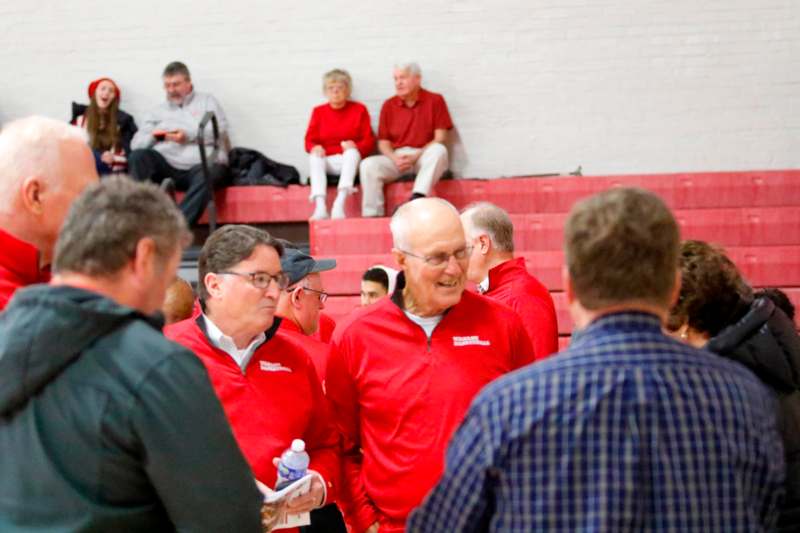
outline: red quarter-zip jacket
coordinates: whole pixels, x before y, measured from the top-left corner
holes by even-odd
[[[281,321],[278,317],[266,334],[267,340],[255,351],[244,372],[230,355],[212,345],[205,333],[202,315],[165,327],[165,336],[193,351],[203,362],[233,430],[235,436],[257,479],[269,486],[275,486],[276,470],[271,460],[281,455],[291,444],[292,439],[303,438],[311,459],[309,468],[319,472],[326,481],[328,502],[333,502],[340,477],[340,441],[313,364],[308,355],[295,344],[282,336],[275,334]]]
[[[327,394],[344,440],[344,477],[342,503],[355,532],[360,533],[378,520],[381,533],[402,531],[408,514],[434,485],[442,473],[446,446],[476,393],[490,381],[533,360],[533,349],[518,315],[509,308],[482,296],[464,291],[460,302],[447,311],[429,340],[421,327],[408,319],[401,308],[404,280],[401,274],[393,297],[356,311],[338,325],[333,340],[333,349],[327,372]]]
[[[306,335],[296,323],[291,320],[286,318],[282,318],[277,334],[283,336],[302,347],[310,357],[315,367],[317,375],[324,388],[327,366],[331,350],[331,346],[313,336]]]
[[[15,237],[0,228],[0,312],[4,309],[17,289],[29,285],[49,282],[50,274],[48,269],[39,269],[39,251],[32,245]]]
[[[558,351],[558,330],[556,313],[553,299],[546,287],[527,271],[524,258],[520,257],[506,261],[489,270],[489,287],[485,295],[510,307],[518,313],[534,347],[535,359],[539,360]]]

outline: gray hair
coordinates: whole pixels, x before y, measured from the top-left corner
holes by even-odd
[[[323,75],[323,93],[329,83],[342,83],[345,85],[348,95],[352,90],[352,81],[351,77],[347,71],[342,69],[334,69],[327,72]]]
[[[184,217],[171,199],[154,184],[136,182],[124,176],[108,177],[89,187],[73,204],[61,230],[55,249],[54,271],[79,273],[91,276],[110,276],[120,271],[135,255],[136,247],[141,239],[150,238],[155,242],[157,256],[162,259],[164,264],[177,249],[188,246],[192,239]]]
[[[225,271],[251,256],[257,246],[265,246],[274,248],[279,256],[283,256],[283,246],[279,241],[266,231],[247,225],[227,225],[218,229],[209,236],[201,250],[198,262],[198,291],[201,302],[205,302],[209,295],[205,283],[206,274]]]
[[[413,217],[418,206],[414,204],[420,200],[415,200],[401,205],[393,215],[390,222],[390,230],[392,235],[394,248],[402,250],[408,250],[409,244],[409,233],[411,229]],[[458,210],[449,202],[441,198],[433,197],[428,197],[423,200],[436,202],[452,210],[458,217]]]
[[[7,123],[0,133],[0,213],[9,213],[17,190],[25,178],[31,176],[39,176],[53,186],[60,187],[61,165],[61,144],[66,141],[88,142],[88,136],[84,130],[57,120],[41,116],[31,116]]]
[[[421,76],[421,69],[418,63],[414,62],[408,62],[404,63],[399,63],[395,64],[395,70],[400,70],[405,71],[413,75],[417,76]]]
[[[513,229],[513,224],[509,215],[505,210],[494,204],[487,202],[477,202],[470,205],[462,211],[462,216],[469,220],[473,234],[467,237],[472,238],[477,237],[476,233],[483,233],[489,236],[492,243],[493,247],[502,252],[514,252]]]
[[[177,61],[173,61],[168,64],[165,68],[162,74],[162,77],[169,77],[179,75],[183,75],[187,80],[191,81],[191,77],[190,72],[188,68],[183,62]]]

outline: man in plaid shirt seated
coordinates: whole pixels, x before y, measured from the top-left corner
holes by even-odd
[[[475,531],[531,532],[613,531],[752,532],[772,529],[785,470],[773,396],[745,367],[702,350],[698,350],[663,335],[661,327],[679,289],[678,260],[679,232],[672,214],[656,196],[638,189],[613,189],[575,205],[565,228],[566,261],[565,288],[577,331],[567,351],[496,380],[477,397],[449,447],[444,476],[408,521],[408,532]]]

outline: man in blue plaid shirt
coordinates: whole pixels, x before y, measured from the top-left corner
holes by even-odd
[[[575,205],[565,228],[566,261],[565,288],[578,332],[567,351],[548,360],[525,367],[490,384],[479,394],[448,449],[445,475],[408,521],[408,532],[554,532],[599,531],[750,532],[767,531],[773,526],[785,471],[772,394],[743,366],[664,336],[660,328],[679,289],[678,261],[679,233],[676,221],[660,199],[639,189],[613,189]]]

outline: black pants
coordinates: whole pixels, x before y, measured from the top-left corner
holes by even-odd
[[[341,513],[336,504],[329,504],[321,508],[313,510],[310,515],[311,520],[311,524],[300,528],[301,533],[347,533],[346,527]]]
[[[182,170],[172,167],[160,153],[153,149],[142,149],[131,152],[128,158],[128,167],[131,177],[138,181],[149,181],[160,184],[165,178],[173,178],[177,191],[186,191],[185,195],[179,206],[189,225],[193,227],[202,215],[209,201],[209,194],[206,186],[201,163],[186,170]],[[227,185],[230,179],[229,169],[225,166],[218,164],[210,164],[209,169],[214,189]]]

